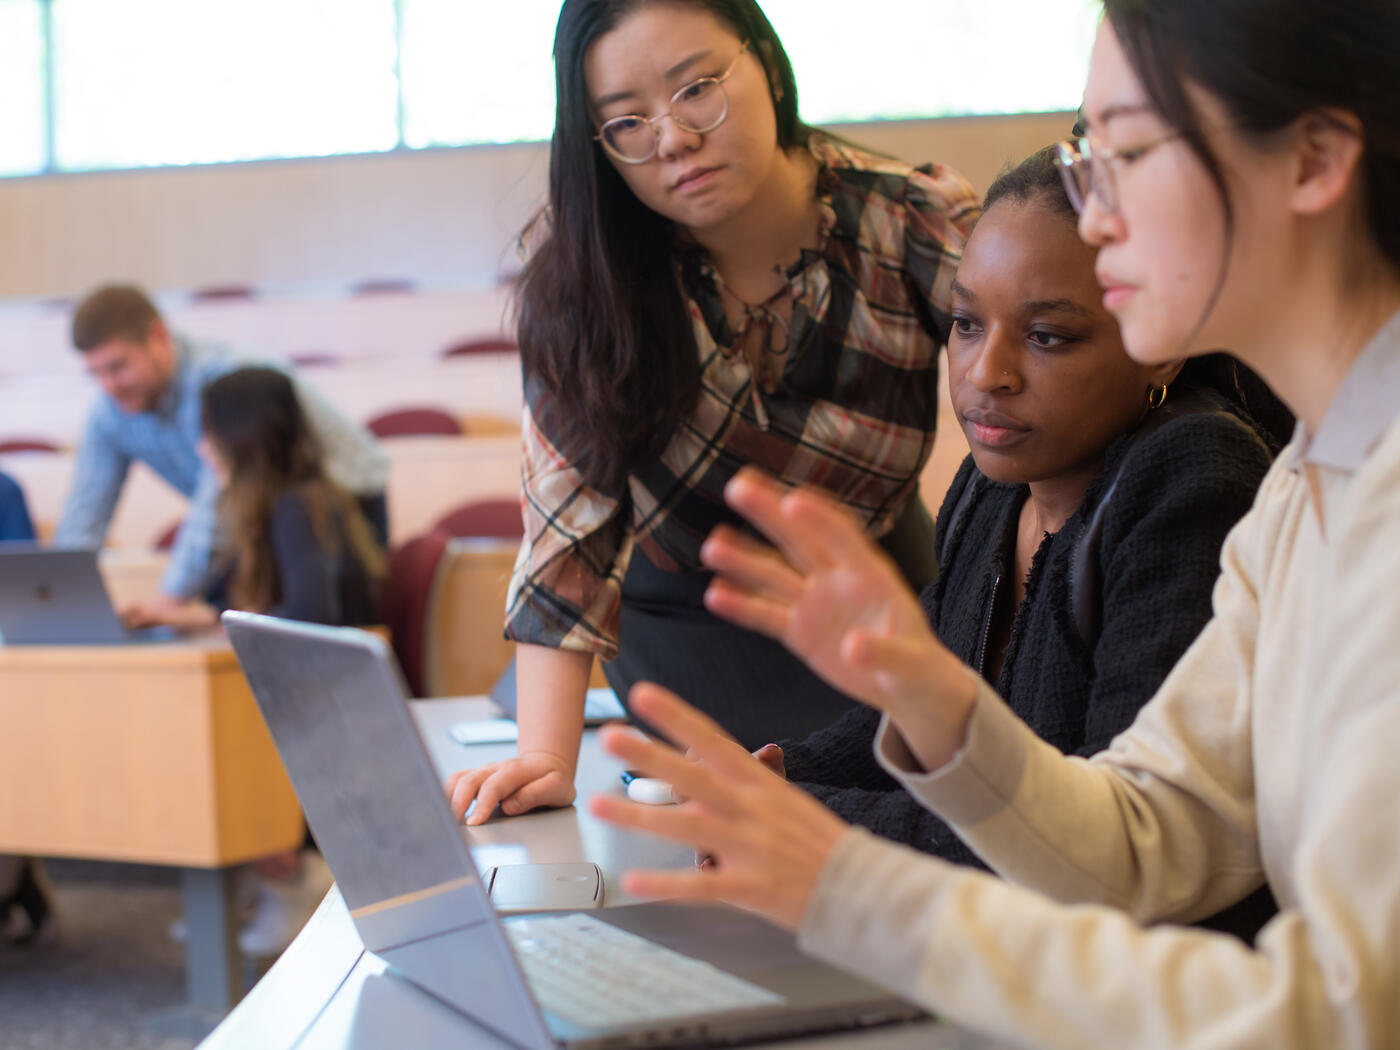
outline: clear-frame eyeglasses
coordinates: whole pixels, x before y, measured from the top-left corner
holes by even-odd
[[[1062,141],[1057,144],[1054,158],[1069,197],[1076,211],[1082,213],[1090,195],[1095,196],[1106,212],[1117,215],[1119,203],[1114,169],[1117,163],[1131,163],[1158,146],[1182,137],[1185,132],[1175,131],[1157,139],[1132,147],[1121,149],[1093,145],[1087,136]]]
[[[728,114],[729,100],[724,84],[731,76],[739,60],[749,50],[749,42],[745,41],[732,62],[720,76],[699,78],[684,85],[673,95],[667,112],[654,117],[626,115],[613,118],[603,123],[594,137],[612,157],[622,163],[641,164],[650,160],[658,151],[661,134],[659,122],[668,117],[684,130],[696,134],[712,131],[723,123]]]

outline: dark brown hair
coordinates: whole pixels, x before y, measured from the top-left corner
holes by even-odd
[[[72,319],[71,332],[73,345],[80,351],[87,352],[113,339],[119,338],[139,343],[144,342],[149,335],[152,324],[161,320],[159,313],[147,295],[140,289],[131,285],[107,285],[98,288],[85,297],[77,308]]]
[[[520,343],[528,400],[556,416],[555,436],[592,485],[615,490],[638,460],[661,451],[698,401],[700,375],[697,346],[673,264],[674,224],[639,202],[597,144],[585,77],[585,57],[591,45],[630,14],[654,1],[706,10],[749,44],[765,68],[777,120],[777,145],[786,149],[805,142],[808,133],[798,119],[796,88],[789,60],[768,20],[755,0],[564,0],[554,41],[557,108],[550,158],[548,207],[541,222],[544,239],[525,266],[518,294]]]
[[[1106,15],[1148,97],[1165,122],[1178,131],[1206,169],[1225,210],[1227,237],[1234,232],[1234,212],[1223,169],[1207,140],[1199,116],[1186,91],[1188,81],[1201,86],[1222,104],[1233,127],[1264,142],[1309,112],[1341,110],[1358,119],[1365,148],[1360,162],[1368,232],[1391,265],[1400,268],[1400,82],[1395,75],[1400,48],[1400,4],[1389,0],[1103,0]]]
[[[230,595],[233,607],[250,611],[266,611],[282,600],[281,583],[271,542],[270,527],[274,506],[284,493],[294,491],[306,502],[319,544],[334,556],[346,545],[371,578],[382,578],[386,560],[354,498],[326,476],[318,443],[308,426],[290,378],[276,369],[249,367],[230,372],[205,386],[202,397],[204,435],[229,464],[230,476],[220,501],[220,514],[230,543],[233,568]]]

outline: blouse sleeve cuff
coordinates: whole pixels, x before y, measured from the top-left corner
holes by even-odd
[[[925,806],[953,826],[970,826],[984,821],[1006,807],[1015,796],[1025,770],[1033,731],[1020,720],[981,677],[964,745],[939,769],[926,772],[914,757],[896,724],[886,715],[882,719],[873,744],[878,761],[902,786]]]

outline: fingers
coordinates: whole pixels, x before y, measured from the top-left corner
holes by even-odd
[[[784,513],[785,502],[794,494],[755,468],[745,468],[737,473],[725,486],[725,501],[763,532],[799,571],[806,572],[822,568],[831,563],[831,552],[813,539]]]
[[[723,578],[715,578],[704,592],[704,605],[715,615],[749,629],[779,640],[785,639],[791,618],[791,605],[736,585]]]
[[[468,826],[477,826],[486,822],[499,804],[529,782],[531,774],[522,768],[519,761],[500,763],[481,783],[476,793],[474,809],[466,822]]]
[[[589,799],[589,809],[598,818],[621,827],[644,832],[657,837],[693,846],[705,853],[718,852],[717,845],[728,834],[726,820],[707,808],[693,803],[670,806],[649,806],[610,794],[598,794]]]
[[[754,757],[768,769],[777,775],[786,779],[784,753],[782,748],[775,744],[769,743],[754,752]]]
[[[794,601],[802,596],[804,579],[778,551],[730,527],[722,525],[714,529],[701,548],[702,563],[748,590],[762,592],[776,599]]]
[[[699,769],[706,766],[737,783],[751,780],[762,772],[753,761],[752,756],[711,719],[686,703],[673,693],[655,684],[644,682],[633,687],[629,695],[629,704],[642,719],[674,742],[681,751],[689,752],[689,757],[634,736],[629,743],[619,734],[609,734],[605,739],[630,748],[653,748],[667,767],[678,779],[657,773],[684,790],[686,781],[694,777]],[[687,791],[693,797],[699,797],[695,792]],[[648,762],[654,752],[647,752]]]
[[[635,870],[625,872],[622,879],[623,888],[633,895],[646,898],[702,902],[729,901],[733,892],[717,867],[712,866],[702,870]]]
[[[493,765],[461,771],[452,775],[445,784],[445,791],[455,820],[462,821],[468,808],[476,797],[481,784],[497,768]]]
[[[502,802],[502,811],[509,815],[517,815],[536,808],[547,806],[565,806],[573,801],[576,793],[572,782],[557,772],[551,772],[542,777],[529,781]]]

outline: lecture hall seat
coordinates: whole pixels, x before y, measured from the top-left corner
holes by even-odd
[[[442,409],[433,407],[409,407],[384,412],[370,419],[367,424],[369,430],[379,438],[429,435],[460,436],[462,431],[460,422],[457,417]]]
[[[524,533],[520,501],[513,499],[494,499],[469,502],[455,507],[440,518],[434,526],[434,530],[440,530],[452,537],[466,538],[475,537],[517,540],[523,537]]]
[[[25,437],[16,437],[12,438],[0,438],[0,454],[35,452],[50,453],[56,453],[61,451],[60,446],[46,439]]]
[[[444,349],[440,356],[445,359],[482,354],[513,354],[519,352],[518,343],[512,338],[503,335],[462,341],[453,344]]]
[[[427,695],[425,676],[425,649],[429,626],[429,618],[440,569],[450,538],[445,532],[433,530],[405,542],[391,552],[380,607],[380,621],[390,629],[393,648],[413,697]]]

